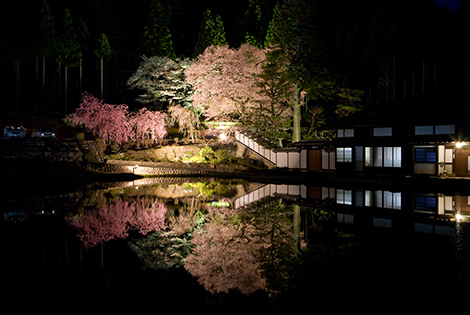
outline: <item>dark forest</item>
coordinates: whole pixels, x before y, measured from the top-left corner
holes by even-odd
[[[311,21],[319,47],[320,60],[332,79],[338,87],[348,87],[364,91],[363,103],[368,106],[384,101],[447,96],[458,97],[466,94],[469,87],[470,59],[466,36],[470,27],[470,1],[463,0],[457,12],[451,12],[448,7],[440,8],[431,0],[393,0],[383,1],[361,0],[310,0],[314,8]],[[143,31],[149,20],[149,7],[156,1],[144,0],[47,0],[58,34],[65,9],[69,9],[76,33],[79,23],[87,25],[88,35],[81,43],[83,78],[79,83],[79,67],[71,64],[68,70],[68,84],[66,93],[63,81],[64,69],[59,67],[56,59],[52,56],[45,58],[46,79],[44,87],[42,81],[42,58],[38,55],[36,46],[41,15],[42,0],[19,0],[11,3],[0,12],[0,116],[13,114],[42,116],[56,112],[64,114],[64,99],[69,104],[66,110],[70,113],[79,104],[81,92],[88,91],[99,96],[100,82],[99,60],[93,52],[98,46],[97,39],[102,32],[107,35],[112,52],[105,65],[105,98],[107,102],[128,104],[132,108],[138,106],[135,93],[127,88],[126,81],[135,71],[146,52],[141,42]],[[169,9],[171,39],[175,55],[179,57],[192,57],[203,13],[208,8],[215,14],[220,15],[224,24],[227,42],[232,47],[237,47],[244,42],[248,26],[245,13],[250,0],[171,0]],[[271,21],[276,0],[259,0],[265,25]]]

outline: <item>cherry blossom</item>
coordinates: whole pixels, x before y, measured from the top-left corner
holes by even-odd
[[[113,239],[122,238],[126,238],[130,230],[137,230],[142,234],[146,234],[151,231],[157,231],[163,229],[165,224],[165,216],[167,209],[163,202],[157,200],[151,201],[144,198],[137,202],[131,202],[120,200],[115,203],[107,203],[101,208],[87,211],[83,214],[71,216],[66,219],[69,225],[76,229],[78,238],[82,241],[84,247],[88,249]]]
[[[151,138],[154,139],[162,139],[167,133],[165,126],[165,122],[166,114],[158,111],[153,112],[143,108],[136,113],[129,113],[128,106],[124,104],[117,105],[107,104],[92,95],[86,91],[82,96],[82,101],[79,108],[77,108],[76,113],[68,116],[64,121],[73,125],[80,125],[84,126],[86,131],[89,132],[95,136],[103,138],[108,145],[114,142],[120,145],[131,140],[139,140]]]
[[[243,294],[249,294],[265,287],[265,281],[261,276],[259,269],[260,265],[255,256],[262,244],[251,241],[246,235],[248,226],[238,224],[234,224],[236,216],[233,210],[227,209],[216,208],[208,210],[213,213],[208,215],[208,222],[194,233],[191,241],[195,247],[191,255],[187,257],[187,262],[184,266],[187,271],[198,278],[198,281],[209,291],[213,293],[218,292],[228,293],[231,289],[237,289]]]
[[[135,139],[162,139],[166,136],[167,132],[165,125],[165,121],[166,115],[164,112],[154,111],[150,111],[145,108],[141,108],[138,112],[131,115],[129,119],[129,123],[133,129]]]
[[[203,54],[199,55],[198,60],[185,70],[185,74],[189,83],[193,86],[193,94],[192,96],[194,108],[204,108],[204,116],[209,120],[217,120],[221,121],[229,118],[233,119],[243,117],[249,114],[249,109],[253,100],[259,98],[257,91],[255,76],[261,72],[261,65],[265,58],[264,50],[259,49],[249,44],[243,44],[239,49],[232,49],[227,46],[211,46],[206,49]]]

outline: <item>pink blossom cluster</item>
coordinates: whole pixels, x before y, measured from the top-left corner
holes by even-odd
[[[249,235],[254,231],[246,231],[252,227],[246,225],[229,223],[234,214],[233,210],[217,208],[214,212],[219,213],[211,218],[209,213],[209,222],[206,222],[203,227],[194,233],[191,241],[195,246],[191,255],[187,257],[187,262],[184,267],[188,272],[197,277],[199,282],[209,291],[213,293],[218,292],[228,293],[232,289],[237,289],[243,294],[250,294],[260,289],[264,289],[266,285],[265,279],[261,276],[260,265],[256,258],[256,253],[263,245],[259,242],[250,239]]]
[[[67,219],[68,223],[77,230],[77,236],[82,242],[84,247],[89,249],[101,243],[114,239],[127,237],[129,230],[136,230],[145,235],[151,231],[157,231],[163,229],[165,225],[165,216],[167,209],[164,203],[158,200],[151,201],[143,198],[139,203],[135,202],[129,202],[121,200],[115,203],[107,203],[102,208],[91,211],[86,211],[85,214],[72,216]]]
[[[86,91],[82,96],[82,101],[79,108],[77,108],[76,112],[65,119],[66,122],[76,126],[83,125],[87,131],[98,137],[103,138],[106,143],[110,144],[114,142],[119,145],[131,141],[146,139],[162,139],[167,133],[165,126],[165,122],[166,114],[162,112],[153,112],[144,108],[135,113],[129,113],[128,106],[124,104],[116,105],[108,104],[103,101],[98,99]]]
[[[244,44],[237,49],[232,49],[227,46],[211,46],[206,49],[203,54],[199,55],[198,60],[185,70],[186,79],[193,87],[193,93],[192,98],[194,107],[204,109],[204,114],[208,120],[221,120],[233,117],[248,115],[250,107],[255,106],[254,100],[260,99],[259,90],[256,86],[256,75],[260,74],[262,70],[261,67],[265,59],[265,51],[257,48],[249,44]]]

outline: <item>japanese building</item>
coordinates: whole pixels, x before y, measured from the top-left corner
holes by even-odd
[[[323,142],[321,147],[310,144],[308,156],[308,170],[312,171],[327,170],[346,171],[379,174],[470,176],[470,123],[469,119],[470,109],[462,104],[443,104],[438,102],[416,104],[409,103],[395,104],[389,104],[360,112],[324,126],[323,129],[335,130],[336,137],[327,143]],[[309,146],[307,141],[296,145],[304,148]]]

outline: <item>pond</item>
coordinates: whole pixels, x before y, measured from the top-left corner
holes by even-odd
[[[1,240],[4,299],[20,308],[34,308],[86,310],[102,307],[107,311],[128,309],[133,311],[153,307],[156,311],[193,312],[204,314],[291,314],[296,311],[326,313],[352,312],[387,313],[407,312],[426,313],[466,313],[466,297],[470,293],[467,285],[469,256],[467,222],[470,218],[470,199],[461,192],[421,191],[371,188],[265,184],[234,180],[153,178],[127,182],[97,184],[73,193],[2,200]]]

